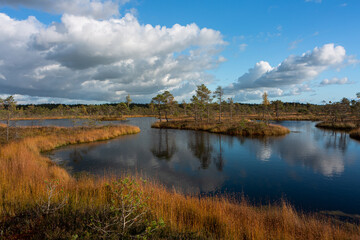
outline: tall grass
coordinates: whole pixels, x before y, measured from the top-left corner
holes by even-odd
[[[350,132],[350,137],[355,139],[360,140],[360,128],[356,128],[358,129],[355,129],[351,131]]]
[[[214,122],[206,123],[208,122],[196,122],[191,120],[189,121],[180,121],[158,122],[154,123],[151,127],[158,128],[166,128],[179,129],[196,130],[207,131],[213,133],[221,133],[230,135],[245,136],[278,136],[285,135],[291,131],[285,127],[279,125],[271,124],[266,124],[262,122],[256,122],[243,120],[237,121],[229,121],[220,123]]]
[[[211,239],[355,239],[360,236],[360,225],[337,222],[323,216],[312,214],[306,214],[296,211],[291,205],[284,201],[277,205],[254,206],[244,199],[240,201],[233,201],[227,198],[206,197],[202,198],[187,196],[181,194],[174,191],[169,191],[157,185],[150,186],[148,191],[152,190],[152,204],[155,214],[164,218],[171,228],[177,231],[184,232],[192,232],[202,237],[207,237]]]
[[[136,118],[143,117],[152,117],[155,115],[151,115],[143,114],[144,115],[136,114],[132,115],[125,115],[121,116],[115,115],[108,116],[88,115],[81,116],[77,115],[57,116],[44,116],[24,117],[16,117],[11,119],[12,121],[25,120],[47,120],[66,119],[89,119],[102,120],[102,118],[107,119],[114,119],[112,120],[103,120],[105,121],[109,121],[126,120],[127,118],[138,117]],[[5,120],[7,120],[3,118],[3,119],[0,118],[0,120]]]
[[[113,126],[101,127],[90,129],[76,129],[71,133],[63,130],[65,128],[52,128],[53,133],[45,132],[47,134],[29,137],[16,142],[12,142],[3,146],[0,150],[0,163],[1,167],[0,178],[0,215],[4,210],[8,210],[8,206],[16,205],[19,207],[25,206],[28,201],[44,191],[44,180],[57,179],[64,183],[72,182],[73,180],[69,174],[62,168],[58,166],[42,155],[41,152],[51,150],[61,146],[80,143],[111,139],[121,135],[138,133],[140,130],[138,127],[121,125],[123,126]],[[35,129],[42,129],[40,128],[32,128]],[[10,207],[10,210],[14,208]]]
[[[19,141],[10,143],[2,147],[0,151],[1,174],[0,179],[0,228],[4,225],[5,237],[22,238],[41,237],[45,236],[49,239],[68,239],[75,236],[86,239],[93,239],[98,237],[86,235],[92,231],[89,227],[90,219],[109,204],[109,185],[118,178],[111,175],[100,177],[83,175],[76,179],[72,177],[63,169],[54,164],[40,153],[63,145],[109,139],[121,135],[139,132],[138,127],[120,126],[75,130],[70,136],[66,129],[60,128],[44,135],[27,137]],[[151,237],[163,239],[356,239],[360,237],[360,225],[342,222],[335,219],[313,214],[306,214],[295,211],[293,207],[284,201],[277,205],[254,206],[244,199],[238,201],[230,198],[187,196],[169,189],[154,181],[142,182],[139,177],[135,176],[141,191],[148,197],[146,201],[150,209],[148,217],[152,219],[164,218],[167,227]],[[58,180],[60,190],[54,197],[54,202],[61,202],[66,198],[66,206],[53,215],[41,216],[26,214],[28,210],[35,208],[39,199],[46,198],[46,184],[45,180],[49,181]]]
[[[358,123],[354,122],[355,121],[337,122],[328,122],[324,121],[326,122],[321,122],[317,124],[316,123],[316,127],[327,129],[342,130],[350,130],[354,129],[358,127]]]

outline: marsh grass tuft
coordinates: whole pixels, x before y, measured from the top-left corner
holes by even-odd
[[[214,122],[197,122],[188,120],[186,121],[177,121],[161,122],[157,122],[152,125],[153,128],[166,128],[177,129],[196,130],[205,131],[213,133],[219,133],[231,135],[242,136],[278,136],[285,135],[291,131],[285,127],[279,125],[271,124],[267,124],[263,122],[255,122],[247,120],[220,122],[222,123]]]
[[[355,129],[349,132],[351,133],[349,134],[351,138],[355,139],[360,140],[360,128],[356,128],[358,129]]]
[[[347,131],[352,130],[358,127],[358,123],[353,121],[341,122],[328,122],[324,121],[326,122],[321,122],[316,124],[316,127],[320,128],[336,130],[342,130]]]

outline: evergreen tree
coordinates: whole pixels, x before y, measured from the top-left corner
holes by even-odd
[[[219,101],[219,122],[221,122],[222,108],[222,100],[224,93],[224,92],[221,86],[218,86],[215,91],[214,93],[215,93],[214,97],[216,97]]]
[[[196,95],[196,96],[199,101],[199,105],[201,109],[201,113],[200,118],[202,121],[202,115],[206,108],[207,110],[207,118],[209,122],[210,114],[210,104],[212,100],[211,95],[211,91],[203,84],[197,86]]]

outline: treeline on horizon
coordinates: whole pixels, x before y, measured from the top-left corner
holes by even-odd
[[[89,115],[113,115],[120,114],[116,108],[119,108],[119,104],[124,102],[120,102],[118,103],[92,104],[65,104],[57,103],[35,104],[19,104],[16,106],[16,110],[28,115],[37,114],[44,114],[59,113],[63,112],[66,115],[75,113],[84,113],[83,107]],[[276,100],[281,102],[283,112],[296,112],[303,113],[310,112],[315,108],[320,111],[324,110],[324,105],[320,104],[316,104],[292,102],[283,102]],[[151,110],[151,103],[131,103],[126,111],[126,115],[135,115],[139,114],[156,115],[156,109]],[[255,114],[262,111],[262,103],[244,103],[234,102],[234,109],[247,113],[253,113]],[[174,112],[178,112],[178,114],[183,114],[184,110],[184,103],[176,103],[177,107]],[[275,109],[275,102],[271,100],[270,105]],[[225,107],[230,104],[223,101]],[[219,104],[213,103],[214,108]],[[185,103],[189,105],[192,103]]]
[[[53,117],[68,116],[92,116],[141,115],[157,115],[157,111],[156,107],[153,107],[151,103],[131,103],[127,109],[120,106],[121,102],[119,103],[93,104],[60,104],[56,103],[40,104],[22,104],[16,105],[16,110],[12,115],[12,117],[34,117],[38,116],[48,117],[55,116]],[[279,107],[274,105],[282,104],[281,109],[281,113],[301,113],[324,112],[325,108],[324,105],[298,103],[296,102],[283,102],[276,100],[280,102],[274,103],[274,101],[270,102],[270,109],[273,108],[275,112],[275,108]],[[234,114],[240,115],[241,114],[255,114],[262,113],[262,104],[238,103],[234,103]],[[184,115],[184,105],[187,104],[187,112],[191,112],[191,103],[176,103],[174,110],[172,111],[174,116]],[[5,108],[4,107],[0,111],[0,117],[6,117]],[[225,111],[229,104],[223,101],[223,106]],[[214,109],[219,105],[216,103],[211,104]]]
[[[344,98],[337,102],[331,102],[320,104],[303,103],[293,102],[282,102],[281,100],[267,101],[258,104],[252,103],[243,103],[235,102],[230,98],[223,100],[221,94],[213,95],[205,86],[199,85],[197,92],[189,102],[184,102],[178,103],[174,98],[171,93],[167,91],[154,97],[150,103],[133,103],[129,94],[126,98],[124,102],[100,104],[62,104],[58,103],[36,104],[17,104],[13,97],[5,99],[0,99],[0,119],[8,119],[11,110],[11,118],[54,117],[69,117],[92,116],[116,116],[121,117],[124,115],[147,115],[158,116],[159,111],[166,112],[173,117],[193,117],[200,108],[204,108],[203,114],[210,114],[214,116],[220,112],[225,116],[235,116],[264,115],[264,112],[274,117],[279,117],[290,114],[301,115],[323,115],[328,117],[332,121],[343,121],[347,118],[358,118],[360,115],[360,100],[351,100]]]

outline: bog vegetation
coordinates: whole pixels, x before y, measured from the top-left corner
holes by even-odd
[[[42,155],[41,151],[46,151],[62,145],[107,139],[121,135],[139,132],[137,127],[121,126],[70,129],[66,128],[49,128],[17,141],[6,144],[0,149],[0,158],[2,169],[0,177],[0,236],[5,239],[125,239],[133,238],[152,239],[347,239],[355,239],[360,233],[360,226],[355,223],[345,222],[318,214],[306,214],[297,211],[283,200],[275,205],[256,206],[243,199],[239,200],[225,197],[208,197],[186,196],[173,190],[168,189],[153,181],[146,181],[137,176],[132,177],[125,175],[120,179],[110,174],[100,177],[84,174],[74,177]]]
[[[128,239],[132,238],[149,239],[357,239],[360,235],[360,224],[316,213],[303,213],[296,210],[285,201],[279,200],[279,204],[256,206],[245,199],[234,199],[230,197],[203,197],[183,195],[174,189],[167,189],[153,180],[145,180],[138,176],[131,176],[124,174],[121,178],[108,174],[100,177],[87,174],[72,176],[64,169],[49,160],[41,153],[65,145],[110,139],[126,134],[136,134],[141,130],[136,127],[123,125],[109,126],[98,126],[90,120],[87,125],[68,128],[56,127],[16,127],[14,119],[29,118],[62,118],[77,117],[94,119],[101,118],[122,118],[126,116],[158,116],[161,122],[157,123],[157,127],[187,128],[232,134],[253,135],[254,132],[264,131],[264,135],[270,135],[273,130],[269,120],[321,120],[331,124],[343,124],[354,129],[350,134],[355,138],[359,138],[358,122],[360,105],[359,101],[351,101],[344,99],[339,102],[320,105],[289,103],[278,101],[270,102],[264,93],[262,104],[246,104],[234,103],[233,99],[224,100],[224,93],[220,86],[212,95],[205,85],[200,85],[189,103],[184,102],[178,104],[171,93],[167,91],[154,97],[150,104],[133,104],[129,95],[124,103],[97,105],[17,105],[12,97],[2,100],[0,106],[0,115],[3,121],[0,126],[0,239]],[[261,119],[261,123],[254,123],[249,119]],[[278,129],[286,133],[288,129]],[[182,121],[169,121],[175,118]]]

